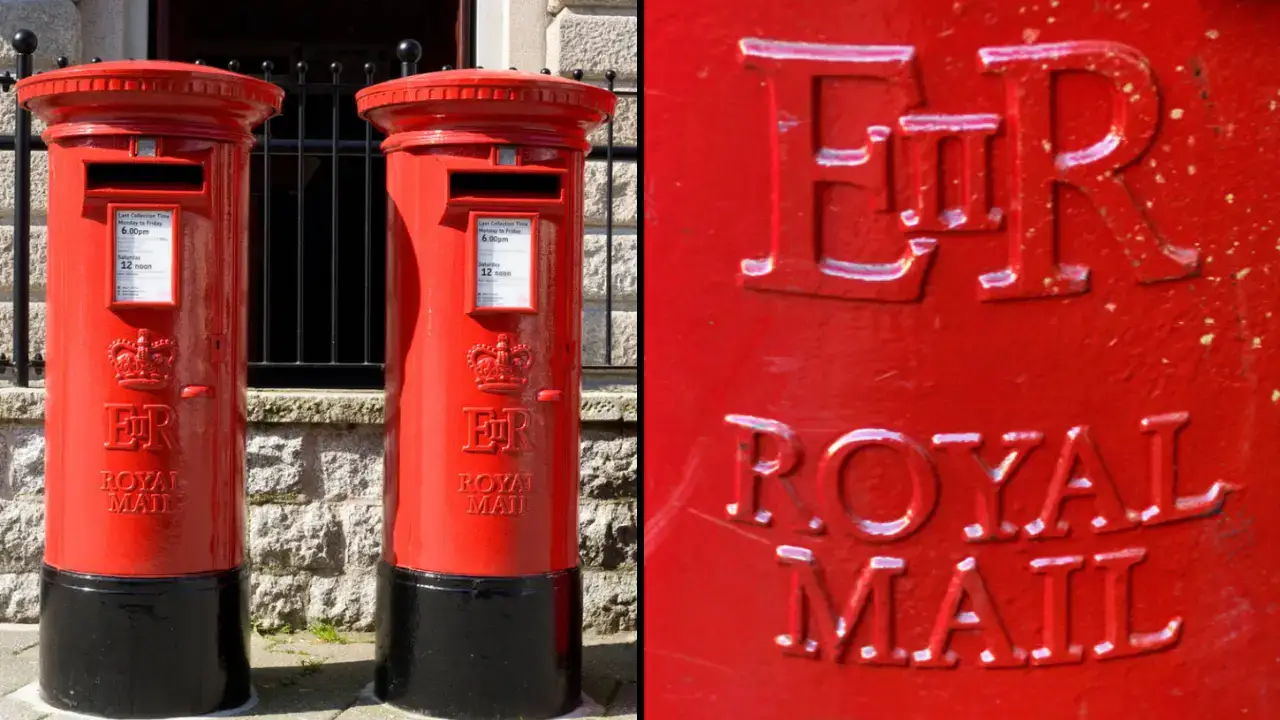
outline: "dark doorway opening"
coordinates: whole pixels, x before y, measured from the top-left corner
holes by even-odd
[[[401,64],[394,51],[400,40],[415,39],[422,45],[421,70],[467,64],[471,19],[468,0],[419,1],[389,0],[224,0],[212,3],[153,0],[153,47],[157,58],[195,61],[264,77],[264,63],[270,63],[270,80],[287,90],[282,114],[260,130],[251,165],[249,356],[251,385],[262,387],[381,387],[385,320],[385,162],[377,148],[381,139],[356,114],[354,95],[361,87],[399,76]]]

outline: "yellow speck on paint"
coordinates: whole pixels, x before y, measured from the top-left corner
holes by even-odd
[[[1209,29],[1205,34],[1206,38],[1213,40],[1218,38],[1221,34],[1215,29]]]
[[[1181,119],[1184,114],[1184,110],[1180,108],[1175,108],[1170,111],[1170,117],[1173,119]]]
[[[1205,319],[1204,317],[1204,324],[1207,325],[1212,325],[1216,324],[1214,319],[1210,317],[1206,317]]]
[[[1257,349],[1261,347],[1262,341],[1260,337],[1254,337],[1252,340],[1252,348]]]
[[[1213,333],[1208,333],[1200,337],[1200,344],[1207,347],[1213,342],[1214,337],[1215,337]]]
[[[1196,173],[1196,166],[1194,165],[1189,165],[1188,168],[1188,174],[1191,175],[1195,175]]]
[[[1157,173],[1155,177],[1157,183],[1159,184],[1163,184],[1165,183],[1165,179],[1163,175],[1159,173]]]
[[[1273,403],[1280,402],[1280,389],[1274,389],[1272,393],[1271,399]]]
[[[1249,274],[1252,268],[1245,268],[1236,273],[1236,279],[1242,279]]]
[[[1117,307],[1115,303],[1108,303],[1104,305],[1104,306],[1107,311],[1114,313]]]
[[[1230,193],[1228,193],[1225,197],[1226,202],[1229,204],[1233,204],[1234,202],[1234,194]]]

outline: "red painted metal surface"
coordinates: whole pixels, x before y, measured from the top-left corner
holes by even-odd
[[[1264,2],[1017,2],[930,0],[797,3],[646,2],[645,128],[662,136],[647,146],[645,173],[645,714],[661,718],[1069,718],[1273,716],[1280,711],[1280,573],[1280,444],[1280,249],[1272,158],[1280,156],[1280,66],[1274,52],[1280,5]]]
[[[586,134],[614,110],[614,96],[606,91],[574,81],[512,72],[475,70],[429,73],[384,83],[357,94],[359,112],[389,134],[382,147],[388,156],[387,426],[384,559],[392,565],[424,571],[487,576],[527,575],[576,567],[581,313],[582,183]],[[483,248],[489,233],[513,249],[500,259]]]
[[[115,576],[171,576],[236,568],[244,559],[245,350],[248,162],[252,127],[280,109],[283,91],[262,81],[217,69],[177,63],[129,61],[92,64],[36,75],[17,84],[20,101],[48,126],[43,135],[49,145],[46,458],[46,563],[60,570]]]

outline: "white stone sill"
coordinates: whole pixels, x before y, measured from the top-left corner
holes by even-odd
[[[250,423],[335,424],[381,424],[383,417],[383,391],[267,390],[250,390],[248,394],[247,415]],[[581,418],[584,423],[637,423],[637,394],[634,388],[613,386],[606,390],[594,389],[584,391],[581,396]],[[0,389],[0,420],[40,421],[44,419],[44,389],[5,387]]]

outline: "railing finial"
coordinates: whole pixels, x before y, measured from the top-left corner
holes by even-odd
[[[407,39],[402,41],[397,45],[396,54],[401,62],[401,68],[402,76],[409,76],[417,73],[417,67],[422,55],[422,47],[420,43],[415,40]]]
[[[11,42],[11,46],[17,53],[27,55],[34,54],[38,47],[38,39],[35,33],[28,29],[19,29],[14,35]]]

